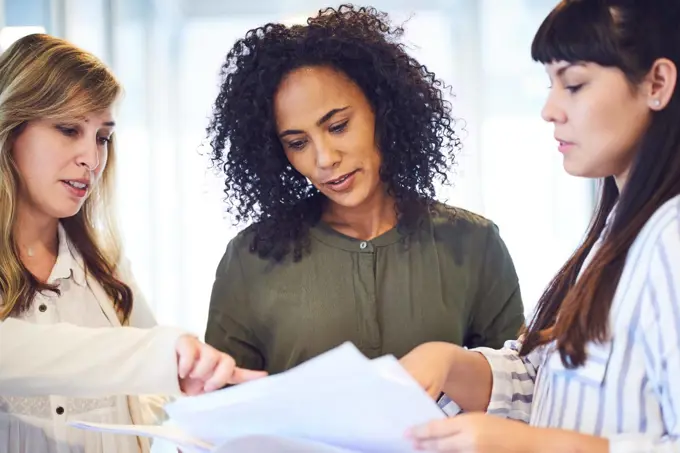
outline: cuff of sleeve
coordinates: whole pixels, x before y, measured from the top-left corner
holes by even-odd
[[[178,372],[178,365],[176,347],[179,337],[190,334],[182,329],[168,326],[156,326],[150,330],[154,336],[153,345],[159,353],[155,356],[159,359],[154,363],[149,365],[149,378],[158,383],[156,393],[171,396],[181,396],[182,394],[179,383]]]
[[[507,359],[500,350],[485,347],[473,348],[472,351],[479,353],[486,359],[491,369],[492,377],[492,383],[491,394],[489,404],[487,409],[487,413],[494,413],[497,415],[506,416],[510,409],[506,395],[508,389],[501,388],[503,383],[497,376],[503,371],[503,367],[506,363]]]
[[[487,411],[488,414],[520,421],[528,423],[530,418],[531,395],[526,402],[528,406],[525,411],[524,404],[513,404],[513,398],[516,392],[513,384],[512,373],[514,369],[512,366],[516,360],[521,360],[517,357],[516,352],[506,349],[495,349],[484,347],[478,347],[470,350],[481,354],[487,361],[491,369],[492,377],[492,383],[491,394]]]

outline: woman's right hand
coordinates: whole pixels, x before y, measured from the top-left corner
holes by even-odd
[[[238,384],[267,376],[267,372],[250,370],[237,367],[233,358],[202,342],[192,335],[183,335],[177,340],[176,347],[178,366],[178,375],[181,392],[191,396],[216,390],[230,384]]]
[[[456,345],[440,342],[429,342],[416,347],[400,359],[400,363],[432,398],[436,400],[440,397],[448,378],[453,357],[457,347]]]

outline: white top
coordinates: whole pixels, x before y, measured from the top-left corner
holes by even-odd
[[[29,310],[17,319],[11,318],[0,324],[0,453],[138,453],[149,450],[134,436],[119,436],[76,429],[65,425],[69,420],[129,424],[136,421],[127,395],[160,392],[179,396],[175,347],[178,336],[184,333],[172,328],[153,327],[153,319],[139,292],[135,292],[135,312],[130,322],[146,329],[121,326],[112,314],[112,305],[99,284],[85,274],[81,257],[69,243],[60,225],[58,258],[47,282],[58,285],[61,296],[48,292],[36,296]],[[140,404],[148,422],[153,422],[154,408],[145,404],[153,398],[148,398]]]
[[[614,297],[610,317],[611,340],[603,344],[589,343],[587,361],[583,367],[573,370],[565,369],[553,344],[536,349],[528,357],[518,358],[520,341],[510,341],[502,350],[478,349],[489,360],[493,373],[493,385],[489,413],[525,421],[534,426],[560,428],[608,438],[611,453],[646,452],[651,453],[680,452],[680,195],[663,205],[647,223],[630,249],[621,278]]]

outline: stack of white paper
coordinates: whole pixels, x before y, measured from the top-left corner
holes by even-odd
[[[404,436],[407,428],[446,416],[442,411],[401,366],[393,356],[385,356],[375,360],[368,360],[351,343],[346,343],[289,371],[262,379],[200,396],[184,398],[165,406],[171,422],[164,426],[137,426],[105,425],[74,422],[73,426],[88,429],[161,438],[174,443],[186,453],[272,451],[284,452],[325,451],[329,452],[396,453],[413,451]]]

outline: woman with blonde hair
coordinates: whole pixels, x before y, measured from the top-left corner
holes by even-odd
[[[162,412],[151,401],[162,402],[164,398],[143,396],[156,393],[166,395],[196,394],[263,375],[235,367],[233,359],[175,328],[157,326],[121,257],[120,243],[111,218],[115,160],[113,108],[121,93],[120,85],[102,61],[67,42],[47,35],[37,34],[19,39],[0,58],[0,452],[23,453],[136,453],[150,450],[146,439],[76,430],[67,425],[70,420],[110,423],[151,423]]]

